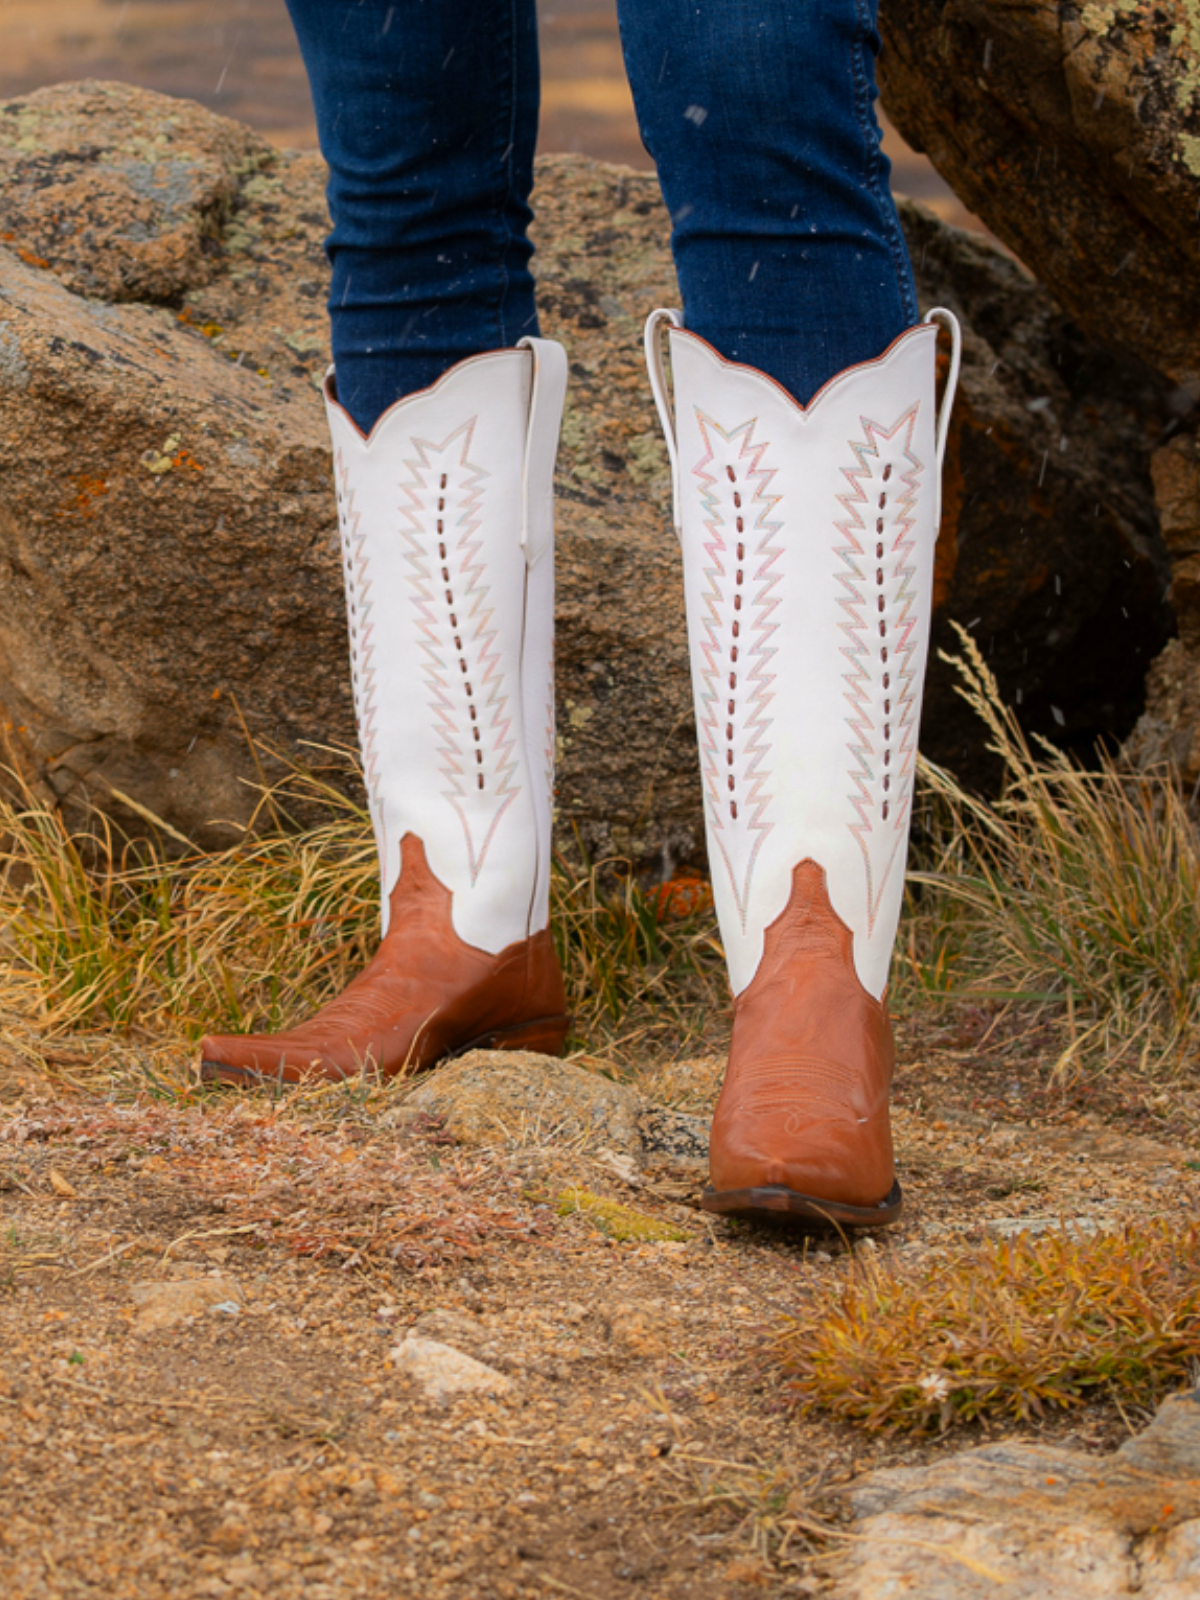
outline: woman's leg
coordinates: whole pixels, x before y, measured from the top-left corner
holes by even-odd
[[[539,97],[535,0],[287,0],[312,86],[321,147],[330,169],[328,196],[333,228],[326,245],[331,266],[330,315],[339,400],[365,432],[395,399],[427,387],[459,360],[485,350],[504,348],[538,332],[527,230]]]
[[[622,39],[644,144],[655,161],[672,222],[672,241],[687,326],[727,358],[765,371],[804,404],[836,372],[877,355],[917,317],[916,295],[875,118],[876,0],[619,0]]]
[[[325,384],[347,591],[353,686],[366,789],[381,865],[383,940],[365,971],[315,1015],[278,1035],[210,1036],[201,1042],[203,1077],[234,1084],[409,1072],[475,1046],[558,1051],[567,1032],[566,999],[548,922],[553,773],[553,468],[566,384],[566,355],[558,344],[536,338],[526,225],[536,113],[535,0],[290,0],[312,76],[322,142],[331,166],[334,373]]]
[[[685,316],[656,310],[646,328],[649,369],[672,460],[713,891],[735,1000],[729,1063],[711,1129],[709,1210],[846,1227],[887,1224],[901,1212],[887,1109],[895,1055],[887,1007],[888,975],[903,890],[922,686],[928,649],[946,412],[953,395],[956,355],[940,413],[936,402],[937,327],[916,323],[915,295],[873,119],[874,0],[725,0],[702,8],[685,0],[623,0],[623,27],[642,125],[669,203]],[[669,340],[673,397],[668,395],[662,340]],[[955,339],[954,317],[933,312]]]

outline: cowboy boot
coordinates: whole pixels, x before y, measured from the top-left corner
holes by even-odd
[[[296,1028],[277,1035],[208,1037],[201,1044],[203,1078],[223,1082],[336,1080],[370,1070],[388,1077],[479,1046],[561,1052],[568,1023],[562,979],[548,924],[554,733],[553,654],[553,472],[566,385],[566,356],[558,343],[529,338],[517,346],[459,362],[435,384],[392,405],[366,439],[337,401],[333,372],[325,381],[346,582],[354,696],[368,801],[379,855],[383,928],[379,951],[343,994]]]
[[[681,539],[693,687],[714,897],[735,1002],[729,1063],[712,1124],[707,1210],[792,1221],[802,1226],[868,1226],[894,1221],[901,1209],[887,1109],[895,1055],[885,989],[903,892],[947,425],[958,373],[961,336],[953,314],[937,309],[875,359],[842,371],[805,408],[763,372],[727,362],[669,311],[654,311],[646,324],[646,360],[672,463],[676,528]],[[940,416],[935,400],[937,321],[949,329],[954,349]],[[668,403],[663,329],[669,344],[675,405]]]

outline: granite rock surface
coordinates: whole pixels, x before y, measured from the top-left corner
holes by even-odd
[[[354,741],[334,500],[317,383],[327,361],[324,172],[317,156],[282,151],[196,105],[120,85],[79,83],[45,89],[0,109],[0,717],[12,758],[69,811],[91,801],[140,828],[147,810],[199,845],[230,842],[253,814],[258,776],[281,770],[274,760]],[[1160,379],[1090,342],[1004,254],[908,206],[904,214],[925,304],[949,303],[967,323],[962,396],[952,429],[937,583],[935,645],[950,643],[949,618],[968,624],[1030,725],[1084,744],[1099,730],[1126,732],[1140,710],[1145,668],[1168,638],[1167,561],[1157,529],[1148,460],[1167,402]],[[654,178],[570,156],[538,164],[537,265],[544,332],[568,343],[572,375],[559,468],[559,841],[599,856],[617,852],[655,873],[703,860],[703,834],[685,647],[678,552],[670,528],[667,460],[641,364],[640,325],[652,306],[676,302],[666,217]],[[954,693],[952,673],[934,660],[924,724],[925,750],[970,778],[987,778],[982,732]]]
[[[888,114],[910,145],[925,152],[959,197],[1016,253],[1082,328],[1111,345],[1121,345],[1188,388],[1194,404],[1200,379],[1200,321],[1196,314],[1196,286],[1200,270],[1200,2],[1190,0],[1004,0],[885,0],[880,9],[884,46],[880,67],[881,96]]]
[[[925,1467],[884,1469],[854,1482],[848,1492],[856,1520],[843,1573],[831,1588],[838,1600],[878,1600],[911,1593],[925,1600],[976,1600],[1002,1593],[1010,1600],[1103,1600],[1136,1593],[1144,1600],[1179,1600],[1200,1590],[1200,1390],[1166,1400],[1149,1427],[1106,1457],[1038,1444],[1004,1442],[952,1455]]]

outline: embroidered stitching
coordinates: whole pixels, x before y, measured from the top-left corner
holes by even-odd
[[[916,752],[918,645],[913,528],[924,465],[911,450],[920,404],[915,404],[889,429],[862,417],[863,440],[848,442],[858,466],[842,469],[851,490],[837,497],[848,516],[834,525],[848,542],[836,551],[846,568],[836,575],[846,593],[838,599],[846,617],[839,626],[848,641],[841,649],[852,670],[843,675],[851,714],[845,719],[855,738],[846,746],[854,762],[848,775],[854,787],[848,798],[858,819],[848,825],[862,852],[866,878],[868,938],[872,933],[890,874],[905,841]]]
[[[367,541],[365,532],[360,532],[360,515],[355,506],[355,494],[350,485],[350,469],[340,448],[336,457],[338,506],[346,589],[352,684],[364,775],[372,815],[377,827],[380,858],[386,860],[386,813],[381,790],[382,776],[377,745],[375,647]]]
[[[553,807],[554,784],[557,748],[556,740],[555,654],[552,646],[550,657],[548,693],[545,710],[543,759],[546,786],[550,806]]]
[[[449,786],[441,792],[457,813],[463,828],[472,886],[477,880],[500,821],[520,790],[509,781],[517,769],[516,742],[493,621],[480,528],[485,471],[468,460],[476,418],[469,419],[439,444],[413,437],[417,457],[405,462],[411,479],[400,487],[411,503],[400,510],[410,525],[403,530],[424,661],[424,675],[440,739],[441,771]]]
[[[743,930],[746,926],[754,869],[762,844],[774,825],[764,817],[771,800],[769,766],[773,672],[768,667],[777,650],[770,642],[778,625],[769,619],[780,601],[773,593],[782,575],[773,569],[782,557],[782,547],[773,541],[783,524],[771,516],[782,497],[768,492],[777,469],[761,465],[770,445],[754,441],[756,418],[727,431],[697,408],[696,417],[706,452],[692,470],[699,481],[706,539],[702,547],[708,560],[702,571],[707,584],[702,596],[700,755],[711,829],[728,873]]]

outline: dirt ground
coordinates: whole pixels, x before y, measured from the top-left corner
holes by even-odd
[[[652,1175],[634,1186],[570,1149],[456,1150],[435,1127],[399,1135],[384,1092],[279,1104],[263,1096],[108,1097],[25,1074],[16,1060],[0,1067],[0,1591],[11,1600],[39,1597],[350,1596],[709,1597],[821,1594],[836,1582],[838,1488],[869,1467],[911,1461],[1015,1433],[1107,1450],[1144,1419],[1101,1404],[1026,1430],[958,1430],[943,1441],[879,1436],[795,1412],[771,1355],[771,1342],[807,1277],[846,1269],[842,1245],[800,1240],[705,1218],[689,1185]],[[1119,1079],[1050,1091],[993,1044],[994,1019],[983,1012],[905,1025],[896,1115],[899,1166],[909,1205],[902,1224],[856,1250],[934,1252],[1014,1221],[1194,1215],[1200,1178],[1200,1092]],[[509,1380],[505,1393],[431,1400],[390,1355],[409,1329],[472,1354]],[[565,1184],[578,1182],[677,1226],[681,1240],[615,1244],[582,1215],[561,1216],[551,1201]]]

